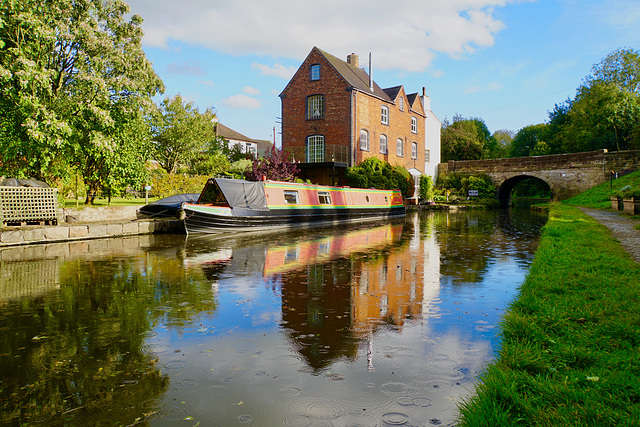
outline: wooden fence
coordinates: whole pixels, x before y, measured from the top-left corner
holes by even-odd
[[[41,224],[56,225],[58,221],[58,197],[56,188],[22,187],[0,186],[0,226],[5,225],[22,225]]]

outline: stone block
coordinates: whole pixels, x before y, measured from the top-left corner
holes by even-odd
[[[94,238],[97,237],[103,237],[107,236],[107,225],[101,224],[89,224],[88,226],[87,224],[88,230],[88,237]]]
[[[121,224],[108,224],[107,227],[107,235],[110,236],[121,236],[123,233],[123,225]]]
[[[23,230],[24,236],[24,241],[27,242],[39,242],[45,240],[45,237],[44,230],[40,228],[36,228],[34,229],[27,229]]]
[[[73,226],[69,226],[69,238],[85,238],[89,236],[88,227],[85,225],[75,225]]]
[[[125,235],[133,235],[138,234],[139,230],[139,228],[138,223],[134,222],[130,222],[122,224],[122,233]]]
[[[138,222],[139,230],[139,234],[147,234],[154,233],[156,230],[154,221],[140,221],[142,222]]]
[[[59,226],[57,227],[47,227],[43,228],[44,232],[44,236],[46,240],[52,241],[61,240],[65,240],[69,238],[69,231],[68,227],[64,226]]]

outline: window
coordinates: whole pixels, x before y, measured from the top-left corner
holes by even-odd
[[[402,138],[398,138],[397,140],[396,155],[399,157],[404,157],[404,142]]]
[[[403,97],[399,97],[398,102],[398,106],[400,111],[404,111],[404,101]]]
[[[244,151],[248,154],[251,154],[256,155],[257,151],[257,145],[253,143],[246,143],[246,151]]]
[[[319,203],[322,204],[331,204],[331,199],[330,194],[329,192],[319,191],[318,194]]]
[[[307,157],[306,161],[309,163],[324,162],[324,136],[320,135],[314,135],[307,138],[306,157]]]
[[[388,153],[387,136],[383,134],[381,134],[380,137],[380,153],[385,154],[387,154]]]
[[[298,193],[297,191],[287,190],[283,190],[285,202],[287,204],[298,204]]]
[[[388,106],[384,105],[382,106],[381,107],[381,123],[387,125],[389,125],[389,110]]]
[[[367,131],[363,129],[360,132],[360,149],[364,151],[369,151],[369,135]]]
[[[307,119],[319,119],[323,118],[324,114],[324,95],[312,95],[307,98]]]
[[[416,142],[412,142],[411,145],[411,158],[413,159],[417,159],[418,153],[418,147]]]
[[[310,80],[312,81],[319,80],[320,78],[320,65],[318,64],[314,64],[310,66]]]
[[[411,120],[411,131],[412,133],[416,133],[418,132],[417,127],[417,119],[416,117],[412,117]]]
[[[426,149],[428,150],[425,150],[425,162],[430,163],[430,150]]]

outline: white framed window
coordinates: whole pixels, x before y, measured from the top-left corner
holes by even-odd
[[[308,137],[307,136],[306,157],[306,162],[311,163],[324,162],[324,135],[313,135]]]
[[[363,129],[360,132],[360,149],[363,151],[369,151],[369,134],[367,130]]]
[[[425,162],[430,163],[430,151],[431,150],[427,149],[425,151]]]
[[[404,99],[403,97],[399,97],[398,102],[398,107],[400,111],[404,111]]]
[[[417,142],[412,142],[411,145],[411,158],[413,159],[417,159],[418,155],[418,147]]]
[[[396,155],[399,157],[404,157],[404,141],[402,138],[398,138],[397,141],[396,151]]]
[[[411,132],[415,134],[417,134],[418,133],[417,118],[415,117],[411,117]]]
[[[319,203],[322,204],[331,204],[331,197],[329,192],[321,191],[319,191],[318,194]]]
[[[320,65],[318,64],[312,64],[309,69],[310,75],[310,79],[311,81],[320,80]]]
[[[299,200],[298,193],[297,191],[287,190],[283,190],[284,197],[286,205],[287,204],[298,204]]]
[[[389,125],[389,110],[388,106],[384,105],[382,105],[381,108],[381,123],[385,125]]]
[[[381,134],[380,137],[380,153],[383,154],[388,154],[388,146],[387,137],[385,134]]]
[[[307,98],[307,119],[320,119],[324,117],[324,95],[312,95]]]

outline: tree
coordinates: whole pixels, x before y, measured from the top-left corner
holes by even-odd
[[[367,159],[357,166],[347,169],[346,178],[351,187],[360,188],[393,189],[400,189],[404,198],[412,197],[415,189],[413,179],[411,175],[407,170],[400,166],[391,166],[389,163],[373,157]]]
[[[254,159],[252,169],[246,173],[247,179],[254,181],[260,181],[264,179],[278,181],[293,181],[299,172],[297,165],[288,159],[288,154],[283,151],[277,149],[274,144],[266,154],[264,158],[258,159]]]
[[[515,136],[511,144],[510,157],[525,157],[535,155],[543,155],[548,154],[548,147],[545,141],[547,132],[548,124],[539,124],[524,127]]]
[[[445,119],[442,126],[441,138],[442,150],[442,160],[445,162],[449,160],[475,160],[485,158],[495,158],[498,154],[498,144],[492,137],[486,125],[483,120],[477,118],[471,119],[466,119],[461,116],[455,115],[451,124]]]
[[[495,141],[496,147],[493,154],[495,154],[490,158],[504,158],[509,157],[512,142],[516,134],[513,131],[505,129],[495,131],[492,135],[492,139]]]
[[[207,143],[215,138],[215,130],[213,121],[215,114],[211,108],[202,113],[190,102],[185,102],[180,94],[172,98],[167,98],[163,100],[154,117],[153,138],[155,145],[155,158],[168,173],[175,173],[180,165],[187,165],[207,149]]]
[[[143,164],[140,147],[130,150],[131,138],[119,138],[133,122],[141,120],[150,105],[150,97],[163,90],[162,82],[153,70],[141,47],[141,18],[134,14],[127,23],[124,19],[130,8],[120,0],[4,0],[0,9],[0,18],[3,24],[0,34],[4,47],[0,49],[0,137],[5,167],[22,175],[31,175],[44,179],[56,178],[70,165],[82,169],[86,185],[93,190],[106,182],[125,152],[135,153],[127,160]],[[141,143],[136,137],[135,144]]]
[[[600,83],[612,84],[621,89],[640,95],[640,52],[633,49],[618,49],[607,55],[599,64],[592,66],[592,74],[586,78],[584,86],[589,87]]]

